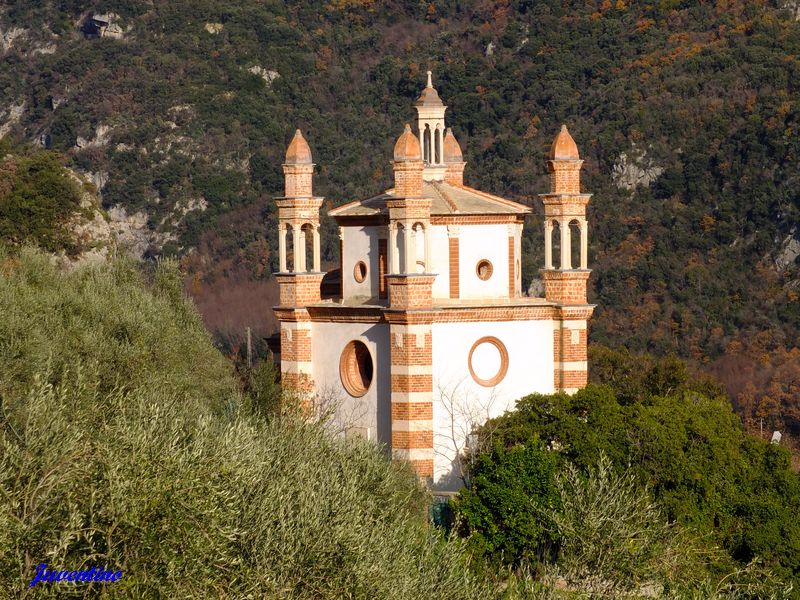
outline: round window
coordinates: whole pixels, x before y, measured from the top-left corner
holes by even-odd
[[[477,274],[480,279],[484,281],[488,280],[491,276],[493,272],[493,267],[491,262],[486,259],[482,259],[477,263],[476,270]]]
[[[502,342],[494,337],[488,336],[477,340],[470,350],[468,361],[468,365],[471,376],[478,384],[487,387],[495,386],[503,380],[508,370],[508,353]]]
[[[339,368],[341,381],[347,393],[354,397],[361,397],[367,392],[372,382],[374,370],[371,354],[364,343],[354,339],[346,345],[341,355]]]
[[[367,266],[362,260],[356,263],[354,270],[354,278],[358,283],[362,283],[366,279],[367,273]]]

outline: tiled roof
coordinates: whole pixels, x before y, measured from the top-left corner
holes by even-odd
[[[442,181],[425,181],[423,187],[423,194],[425,198],[431,199],[431,215],[474,215],[523,214],[532,212],[530,207],[490,194],[464,186],[451,185]],[[329,211],[331,216],[339,217],[374,216],[389,213],[385,202],[394,198],[392,188],[379,195],[363,200],[351,202]]]

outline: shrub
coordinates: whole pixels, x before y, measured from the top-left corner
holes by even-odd
[[[36,597],[183,598],[454,598],[487,598],[493,590],[471,573],[463,542],[445,540],[426,520],[427,495],[409,469],[390,462],[376,446],[331,436],[321,427],[288,417],[263,419],[260,408],[273,396],[268,370],[258,375],[251,411],[241,399],[228,362],[214,350],[191,307],[178,293],[172,264],[161,265],[149,290],[132,264],[120,263],[61,274],[39,253],[25,249],[18,258],[0,257],[0,382],[0,588],[23,597],[39,563],[70,570],[102,565],[123,571],[123,579],[113,584],[38,583]]]
[[[33,243],[53,252],[64,250],[69,256],[81,251],[66,225],[71,216],[79,211],[82,192],[78,183],[60,161],[54,152],[41,151],[28,156],[0,155],[0,240],[14,244]]]
[[[489,452],[480,455],[471,470],[470,487],[462,491],[453,504],[458,517],[458,531],[468,538],[471,550],[478,556],[491,562],[506,562],[516,566],[529,561],[537,561],[549,553],[557,539],[547,514],[559,502],[555,484],[555,455],[544,450],[538,440],[506,449],[498,445]]]

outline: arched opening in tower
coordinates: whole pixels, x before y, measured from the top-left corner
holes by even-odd
[[[581,268],[581,238],[582,234],[579,222],[575,219],[569,222],[570,234],[570,246],[571,264],[572,268]]]
[[[420,273],[425,273],[427,266],[425,263],[426,252],[425,245],[425,229],[423,224],[418,222],[413,227],[413,235],[415,251],[415,272]]]
[[[291,224],[285,224],[286,232],[286,272],[295,272],[295,241],[294,230]]]
[[[404,226],[398,222],[397,227],[397,233],[396,237],[397,253],[398,265],[397,274],[403,274],[407,273],[406,268],[406,263],[407,243]]]
[[[426,124],[423,134],[423,157],[425,163],[431,163],[431,132],[430,128],[428,124]]]
[[[559,221],[555,220],[552,223],[552,234],[551,249],[552,265],[554,269],[562,269],[561,260],[561,230]]]
[[[302,235],[301,239],[303,244],[302,248],[304,253],[304,271],[310,272],[314,270],[313,263],[314,244],[313,225],[306,223],[302,228]]]

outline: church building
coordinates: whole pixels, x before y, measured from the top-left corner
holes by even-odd
[[[366,199],[349,202],[329,212],[340,228],[341,286],[334,298],[324,292],[319,230],[321,198],[312,195],[312,151],[298,129],[285,155],[285,195],[276,199],[279,215],[280,304],[273,309],[280,322],[280,359],[283,385],[326,405],[347,435],[362,436],[385,445],[394,459],[406,461],[437,491],[460,488],[462,465],[474,441],[473,432],[488,419],[514,408],[516,400],[531,393],[574,392],[587,384],[587,322],[595,308],[587,302],[587,205],[591,196],[580,191],[580,159],[577,146],[564,125],[555,138],[549,158],[550,190],[540,196],[544,207],[544,298],[524,295],[521,283],[521,244],[523,223],[532,208],[464,185],[464,158],[453,131],[445,127],[446,108],[427,74],[428,82],[415,104],[417,115],[415,131],[406,124],[393,149],[394,186]]]

